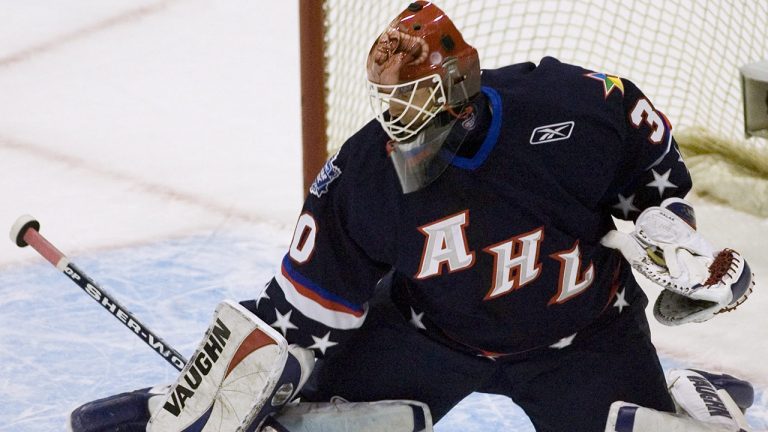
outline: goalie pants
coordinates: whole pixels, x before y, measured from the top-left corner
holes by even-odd
[[[428,404],[435,423],[465,397],[474,392],[494,393],[508,396],[526,412],[537,431],[559,432],[566,431],[603,431],[611,402],[621,400],[663,411],[674,412],[674,405],[667,391],[664,375],[654,347],[651,343],[648,325],[644,311],[648,299],[636,285],[631,291],[637,293],[620,314],[617,307],[605,313],[612,316],[588,337],[562,349],[547,348],[525,359],[502,358],[495,361],[453,349],[421,333],[411,326],[393,303],[388,289],[384,289],[371,304],[368,318],[360,331],[334,353],[318,362],[312,376],[302,392],[302,399],[310,401],[327,401],[336,396],[356,402],[396,399],[417,400]],[[630,277],[629,283],[636,284]]]

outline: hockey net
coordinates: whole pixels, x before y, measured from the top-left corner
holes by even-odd
[[[739,66],[768,58],[768,0],[749,1],[733,0],[673,0],[642,2],[631,0],[610,1],[606,0],[444,0],[436,3],[455,22],[467,41],[479,50],[482,68],[493,68],[524,61],[538,62],[543,56],[553,56],[564,62],[632,79],[670,119],[700,194],[707,194],[740,208],[768,216],[768,153],[763,139],[744,139]],[[365,59],[372,42],[388,23],[407,5],[407,1],[324,0],[322,4],[323,74],[313,73],[314,85],[319,86],[318,76],[323,76],[324,112],[310,115],[323,116],[325,123],[325,140],[313,139],[314,146],[305,147],[305,157],[313,157],[306,152],[317,151],[322,159],[334,151],[353,133],[372,118],[365,89]],[[721,176],[740,177],[739,188],[757,188],[763,202],[745,204],[732,197],[733,192]]]

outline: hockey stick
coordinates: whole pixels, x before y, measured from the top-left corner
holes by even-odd
[[[17,246],[22,247],[29,245],[54,266],[61,271],[88,294],[92,298],[100,304],[116,318],[177,369],[181,371],[187,362],[185,358],[149,329],[108,293],[70,261],[64,254],[57,249],[44,237],[39,232],[40,226],[39,222],[30,216],[26,215],[18,218],[11,229],[10,236]]]

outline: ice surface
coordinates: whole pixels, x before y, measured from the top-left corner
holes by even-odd
[[[48,264],[41,262],[7,269],[0,273],[0,396],[0,431],[63,431],[67,412],[84,402],[124,391],[174,381],[177,372],[78,287]],[[213,309],[222,298],[245,299],[257,297],[285,250],[290,231],[263,224],[249,224],[171,240],[72,257],[73,261],[148,327],[189,359],[208,325]],[[473,394],[456,407],[435,429],[440,432],[479,431],[534,431],[520,408],[506,398],[493,395]],[[768,398],[762,390],[748,417],[753,425],[765,428],[768,423]],[[664,368],[685,367],[690,363],[664,356]]]
[[[42,233],[156,332],[187,356],[192,352],[218,300],[252,298],[271,275],[288,242],[301,200],[299,120],[297,2],[170,0],[70,0],[66,2],[0,2],[0,230],[8,230],[17,217],[28,212],[42,221]],[[83,402],[125,390],[174,380],[176,371],[31,249],[18,249],[8,240],[0,242],[0,432],[63,431],[66,412]],[[654,324],[654,339],[668,367],[689,366],[731,372],[768,389],[768,297],[761,292],[760,280],[768,273],[768,256],[762,252],[768,236],[768,221],[696,199],[699,226],[715,244],[732,246],[745,254],[758,277],[757,292],[738,310],[701,325],[665,328]],[[466,430],[533,430],[521,411],[504,398],[473,394],[438,425],[439,432]],[[768,398],[762,389],[749,418],[758,430],[768,430]]]

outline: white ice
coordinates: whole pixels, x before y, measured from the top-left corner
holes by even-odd
[[[299,59],[297,2],[170,0],[70,0],[66,2],[0,0],[0,229],[8,230],[17,217],[29,212],[43,223],[42,233],[179,350],[189,356],[216,303],[224,297],[247,298],[268,279],[285,248],[301,203]],[[0,431],[63,431],[67,411],[90,399],[174,379],[173,370],[29,248],[19,249],[9,241],[0,241]],[[757,289],[748,302],[735,311],[699,325],[668,328],[653,324],[654,339],[667,367],[689,366],[727,372],[753,381],[761,392],[749,417],[757,430],[768,430],[768,316],[761,282],[768,273],[768,258],[762,249],[768,238],[768,221],[693,197],[701,231],[717,245],[735,247],[747,257],[757,276]],[[532,430],[520,411],[504,399],[474,394],[439,425],[438,431],[475,430]],[[648,286],[649,298],[658,291]]]

